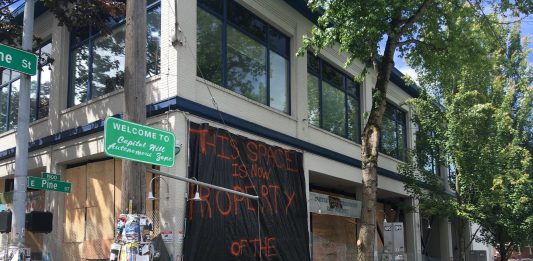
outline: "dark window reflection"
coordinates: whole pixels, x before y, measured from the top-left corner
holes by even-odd
[[[310,124],[321,128],[340,136],[345,137],[356,142],[360,142],[360,112],[359,87],[351,78],[313,54],[309,52],[307,56],[308,80],[308,119]]]
[[[72,106],[120,89],[124,87],[124,72],[125,28],[123,18],[117,18],[118,24],[113,30],[111,34],[103,36],[98,33],[88,29],[90,33],[84,38],[76,38],[76,43],[71,51],[71,65],[69,105]],[[161,13],[160,6],[156,6],[150,8],[147,12],[147,33],[146,76],[148,77],[156,75],[160,73],[160,57]]]
[[[387,104],[382,123],[381,127],[380,148],[380,152],[388,155],[400,160],[405,160],[407,147],[406,132],[406,116],[405,112],[398,108],[390,104]]]
[[[199,0],[198,4],[197,21],[197,75],[216,84],[223,86],[246,97],[286,113],[290,113],[289,38],[273,28],[246,9],[233,1],[221,1]],[[227,16],[225,17],[222,11],[223,5],[227,5]]]

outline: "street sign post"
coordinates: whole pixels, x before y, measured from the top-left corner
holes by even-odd
[[[71,192],[71,183],[48,179],[37,177],[33,177],[29,176],[28,178],[28,182],[27,187],[29,188],[55,191],[69,193]]]
[[[107,155],[114,157],[156,165],[170,167],[174,166],[175,160],[175,137],[173,133],[135,123],[112,117],[108,117],[105,121],[104,128],[104,150]]]
[[[16,71],[33,76],[37,74],[37,57],[35,54],[18,49],[8,46],[0,44],[0,67],[4,67],[8,69]]]

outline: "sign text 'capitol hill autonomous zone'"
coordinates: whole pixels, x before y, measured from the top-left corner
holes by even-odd
[[[173,133],[111,117],[106,119],[104,129],[104,148],[107,155],[120,158],[157,165],[170,167],[174,165],[175,157],[175,137]]]

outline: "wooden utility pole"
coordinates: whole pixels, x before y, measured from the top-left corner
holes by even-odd
[[[146,0],[128,0],[126,8],[125,56],[125,71],[124,94],[125,101],[124,114],[124,119],[141,124],[145,124],[146,118],[146,101],[145,97],[146,69]],[[146,185],[145,172],[145,164],[128,160],[122,160],[122,185],[121,210],[128,209],[131,213],[140,214],[145,212]],[[132,202],[132,208],[128,207],[130,199]]]

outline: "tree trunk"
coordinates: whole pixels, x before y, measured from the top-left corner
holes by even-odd
[[[499,245],[498,249],[497,249],[499,253],[501,258],[500,260],[503,261],[507,261],[508,259],[508,257],[507,248],[503,242],[502,241]]]
[[[126,120],[135,122],[140,124],[144,124],[146,120],[145,93],[146,69],[146,0],[129,0],[126,7],[125,58],[125,72],[124,95],[125,99],[124,118]],[[144,202],[146,192],[145,165],[141,163],[128,160],[122,160],[122,183],[121,210],[127,209],[132,213],[144,213],[145,209]],[[132,207],[129,206],[129,200],[132,200]]]
[[[396,39],[388,38],[384,55],[381,63],[376,67],[378,68],[376,85],[372,91],[372,108],[363,132],[361,157],[362,163],[362,211],[360,220],[361,226],[357,243],[357,261],[370,261],[374,259],[375,230],[375,209],[377,185],[377,169],[379,145],[380,127],[386,105],[386,91],[393,65],[393,61]]]
[[[458,241],[458,249],[459,255],[458,260],[461,261],[465,261],[466,259],[466,253],[465,234],[466,223],[463,218],[459,218],[458,221],[457,229]]]

